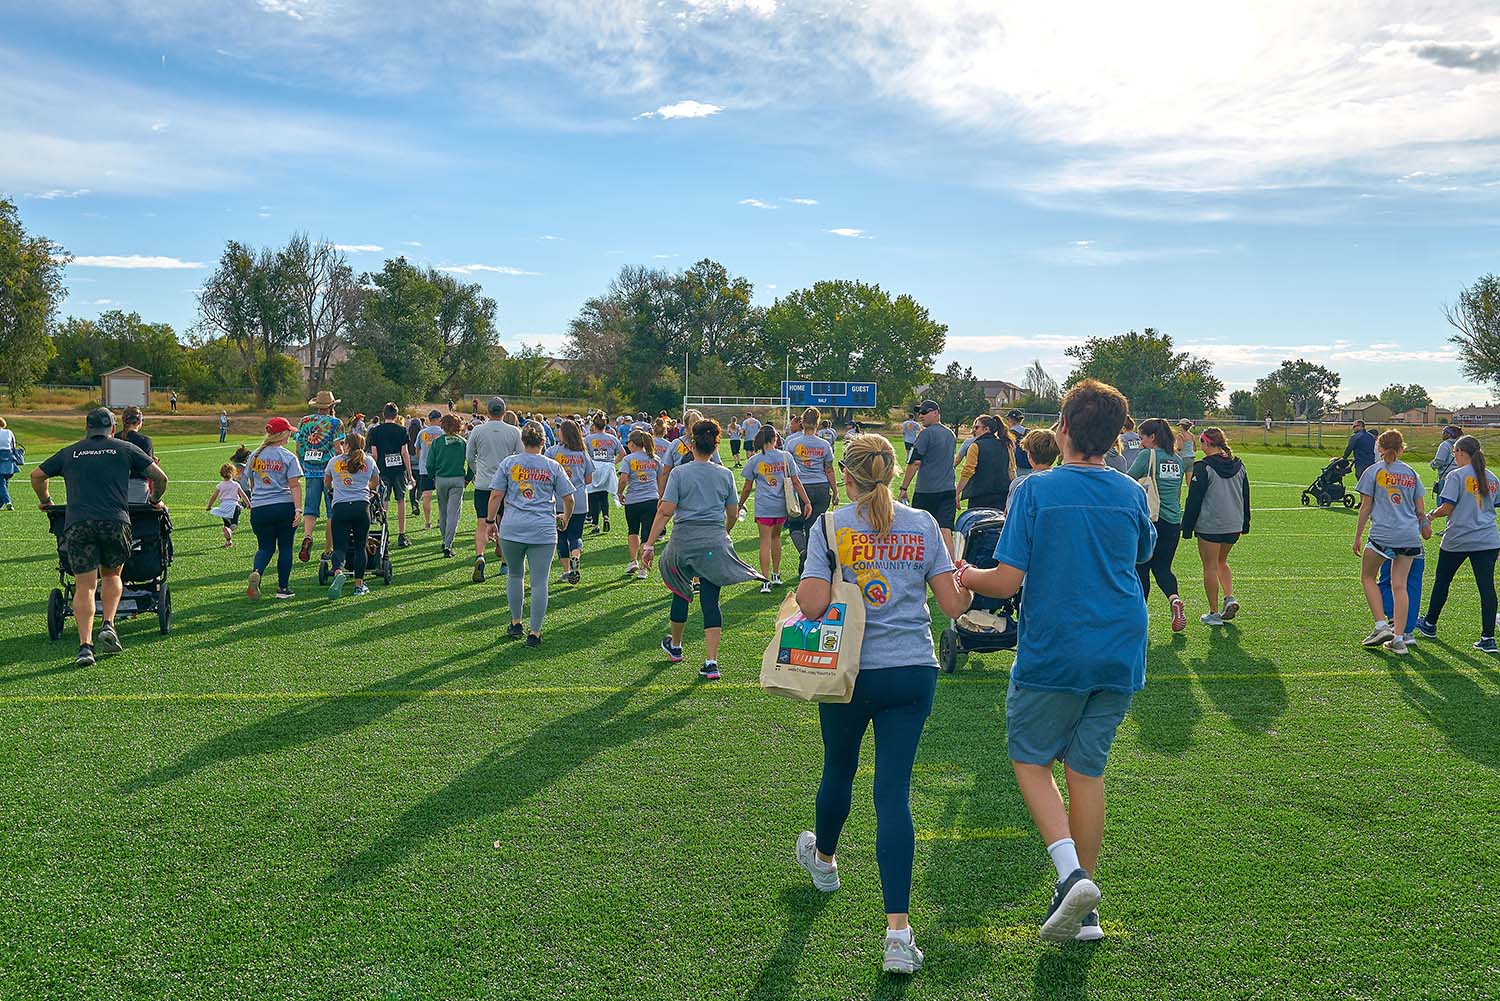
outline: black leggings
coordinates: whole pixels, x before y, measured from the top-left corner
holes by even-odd
[[[803,485],[812,507],[801,519],[788,519],[787,526],[792,541],[799,554],[799,576],[804,568],[811,526],[830,508],[831,490],[829,483],[804,483]]]
[[[330,510],[330,522],[334,549],[331,555],[331,569],[336,572],[345,565],[346,556],[354,579],[362,581],[367,565],[367,543],[370,530],[369,503],[362,501],[347,501],[333,505]]]
[[[609,502],[610,492],[606,490],[590,491],[587,495],[588,504],[587,519],[590,525],[597,526],[601,516],[607,520],[609,516]]]
[[[1454,552],[1440,549],[1426,619],[1431,624],[1436,625],[1447,598],[1452,580],[1465,560],[1470,561],[1480,596],[1481,616],[1481,638],[1494,637],[1497,602],[1495,575],[1499,549],[1464,552]]]
[[[1154,523],[1157,535],[1151,560],[1137,566],[1144,598],[1149,598],[1151,578],[1154,574],[1158,586],[1166,596],[1180,594],[1178,580],[1171,567],[1182,535],[1181,525],[1158,520]]]
[[[705,579],[699,579],[699,593],[705,629],[722,628],[722,616],[719,604],[720,586]],[[686,624],[690,604],[688,600],[673,593],[670,621],[679,624]]]

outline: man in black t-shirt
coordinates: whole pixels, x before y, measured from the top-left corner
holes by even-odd
[[[128,483],[132,474],[142,474],[149,483],[148,500],[157,504],[168,486],[166,476],[147,454],[124,438],[112,438],[113,416],[107,408],[92,409],[86,419],[86,438],[62,449],[41,463],[30,473],[32,486],[44,511],[53,505],[47,482],[51,477],[62,476],[68,492],[63,535],[68,564],[77,582],[72,606],[81,644],[75,662],[80,667],[95,663],[93,636],[96,585],[102,608],[99,649],[102,654],[115,654],[122,649],[113,621],[122,593],[121,571],[131,547]]]
[[[400,410],[394,403],[387,403],[383,409],[381,422],[370,431],[367,446],[379,474],[391,493],[398,520],[398,546],[403,548],[410,545],[405,533],[407,510],[402,500],[415,482],[412,476],[411,459],[407,430],[400,422]]]

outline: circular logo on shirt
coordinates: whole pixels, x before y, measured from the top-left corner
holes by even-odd
[[[1392,490],[1387,493],[1391,503],[1396,506],[1400,506],[1403,502],[1403,496],[1399,490]]]
[[[889,584],[878,571],[874,571],[873,576],[863,582],[861,588],[864,600],[869,607],[876,608],[883,606],[889,598]]]

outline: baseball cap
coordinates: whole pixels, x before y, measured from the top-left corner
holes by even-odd
[[[294,429],[291,423],[286,419],[282,417],[274,417],[266,423],[266,434],[279,434],[292,432]]]
[[[86,417],[86,428],[90,430],[108,430],[114,426],[114,417],[111,411],[105,407],[98,407],[89,411]]]
[[[922,414],[938,411],[940,410],[938,403],[929,399],[921,402],[917,409],[917,413]]]
[[[1024,417],[1023,412],[1018,409],[1012,409],[1005,414],[1007,419],[1015,420]]]
[[[501,397],[497,396],[491,396],[488,401],[488,409],[491,414],[504,414],[506,407],[505,400]]]
[[[429,420],[437,420],[441,418],[441,412],[435,409],[429,411],[427,416]]]

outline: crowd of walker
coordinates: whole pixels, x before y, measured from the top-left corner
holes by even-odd
[[[365,595],[371,513],[395,510],[400,548],[408,545],[408,514],[430,528],[435,505],[443,557],[452,557],[467,486],[475,514],[473,582],[484,582],[492,547],[505,573],[510,638],[540,647],[554,561],[565,584],[582,580],[585,535],[611,532],[611,501],[622,509],[628,538],[624,582],[642,581],[655,563],[672,599],[661,650],[670,662],[682,661],[689,607],[698,600],[703,624],[703,679],[718,679],[722,588],[756,581],[767,595],[782,584],[784,529],[798,553],[797,607],[811,621],[826,615],[835,565],[856,576],[866,605],[865,636],[851,702],[818,705],[825,758],[812,827],[795,839],[794,854],[819,891],[841,886],[837,852],[866,729],[875,728],[876,854],[887,916],[883,969],[910,974],[924,963],[908,920],[914,841],[909,789],[918,743],[935,696],[937,668],[927,596],[956,619],[977,595],[1020,598],[1018,643],[1006,698],[1007,743],[1018,786],[1056,869],[1057,882],[1039,934],[1048,941],[1101,939],[1096,872],[1104,826],[1103,774],[1117,727],[1144,681],[1151,582],[1166,596],[1174,634],[1187,628],[1187,609],[1172,567],[1180,539],[1197,538],[1207,607],[1199,622],[1218,628],[1241,613],[1229,557],[1251,523],[1250,484],[1222,429],[1154,418],[1134,422],[1119,391],[1088,379],[1067,392],[1053,428],[1028,430],[1019,411],[975,418],[962,445],[934,402],[924,400],[902,425],[904,464],[884,436],[848,430],[838,459],[835,432],[813,407],[779,428],[762,413],[728,421],[729,470],[720,449],[726,429],[701,415],[521,417],[496,396],[466,419],[451,410],[408,419],[391,403],[372,426],[336,417],[337,398],[322,391],[298,425],[275,416],[258,445],[235,450],[207,501],[230,547],[243,508],[257,542],[245,593],[258,599],[274,558],[277,598],[291,598],[294,561],[309,561],[319,517],[332,597]],[[1435,459],[1437,507],[1427,513],[1423,480],[1403,459],[1401,432],[1376,434],[1359,424],[1350,439],[1361,503],[1353,544],[1375,626],[1363,642],[1403,654],[1418,636],[1433,637],[1456,571],[1470,562],[1481,599],[1479,650],[1495,654],[1498,483],[1476,438],[1449,427]],[[86,416],[86,436],[41,462],[29,475],[42,508],[50,507],[49,478],[66,480],[65,556],[76,579],[77,664],[122,650],[114,622],[129,537],[131,499],[159,505],[169,485],[134,407],[120,421],[101,407]],[[955,513],[965,501],[1008,513],[990,569],[954,559]],[[1426,614],[1419,617],[1423,547],[1435,518],[1447,519]],[[730,536],[753,494],[759,570],[737,557]],[[20,445],[0,419],[0,503],[10,510],[7,482],[25,460]],[[1066,804],[1053,777],[1054,762],[1064,764]],[[95,586],[103,615],[94,631]]]

